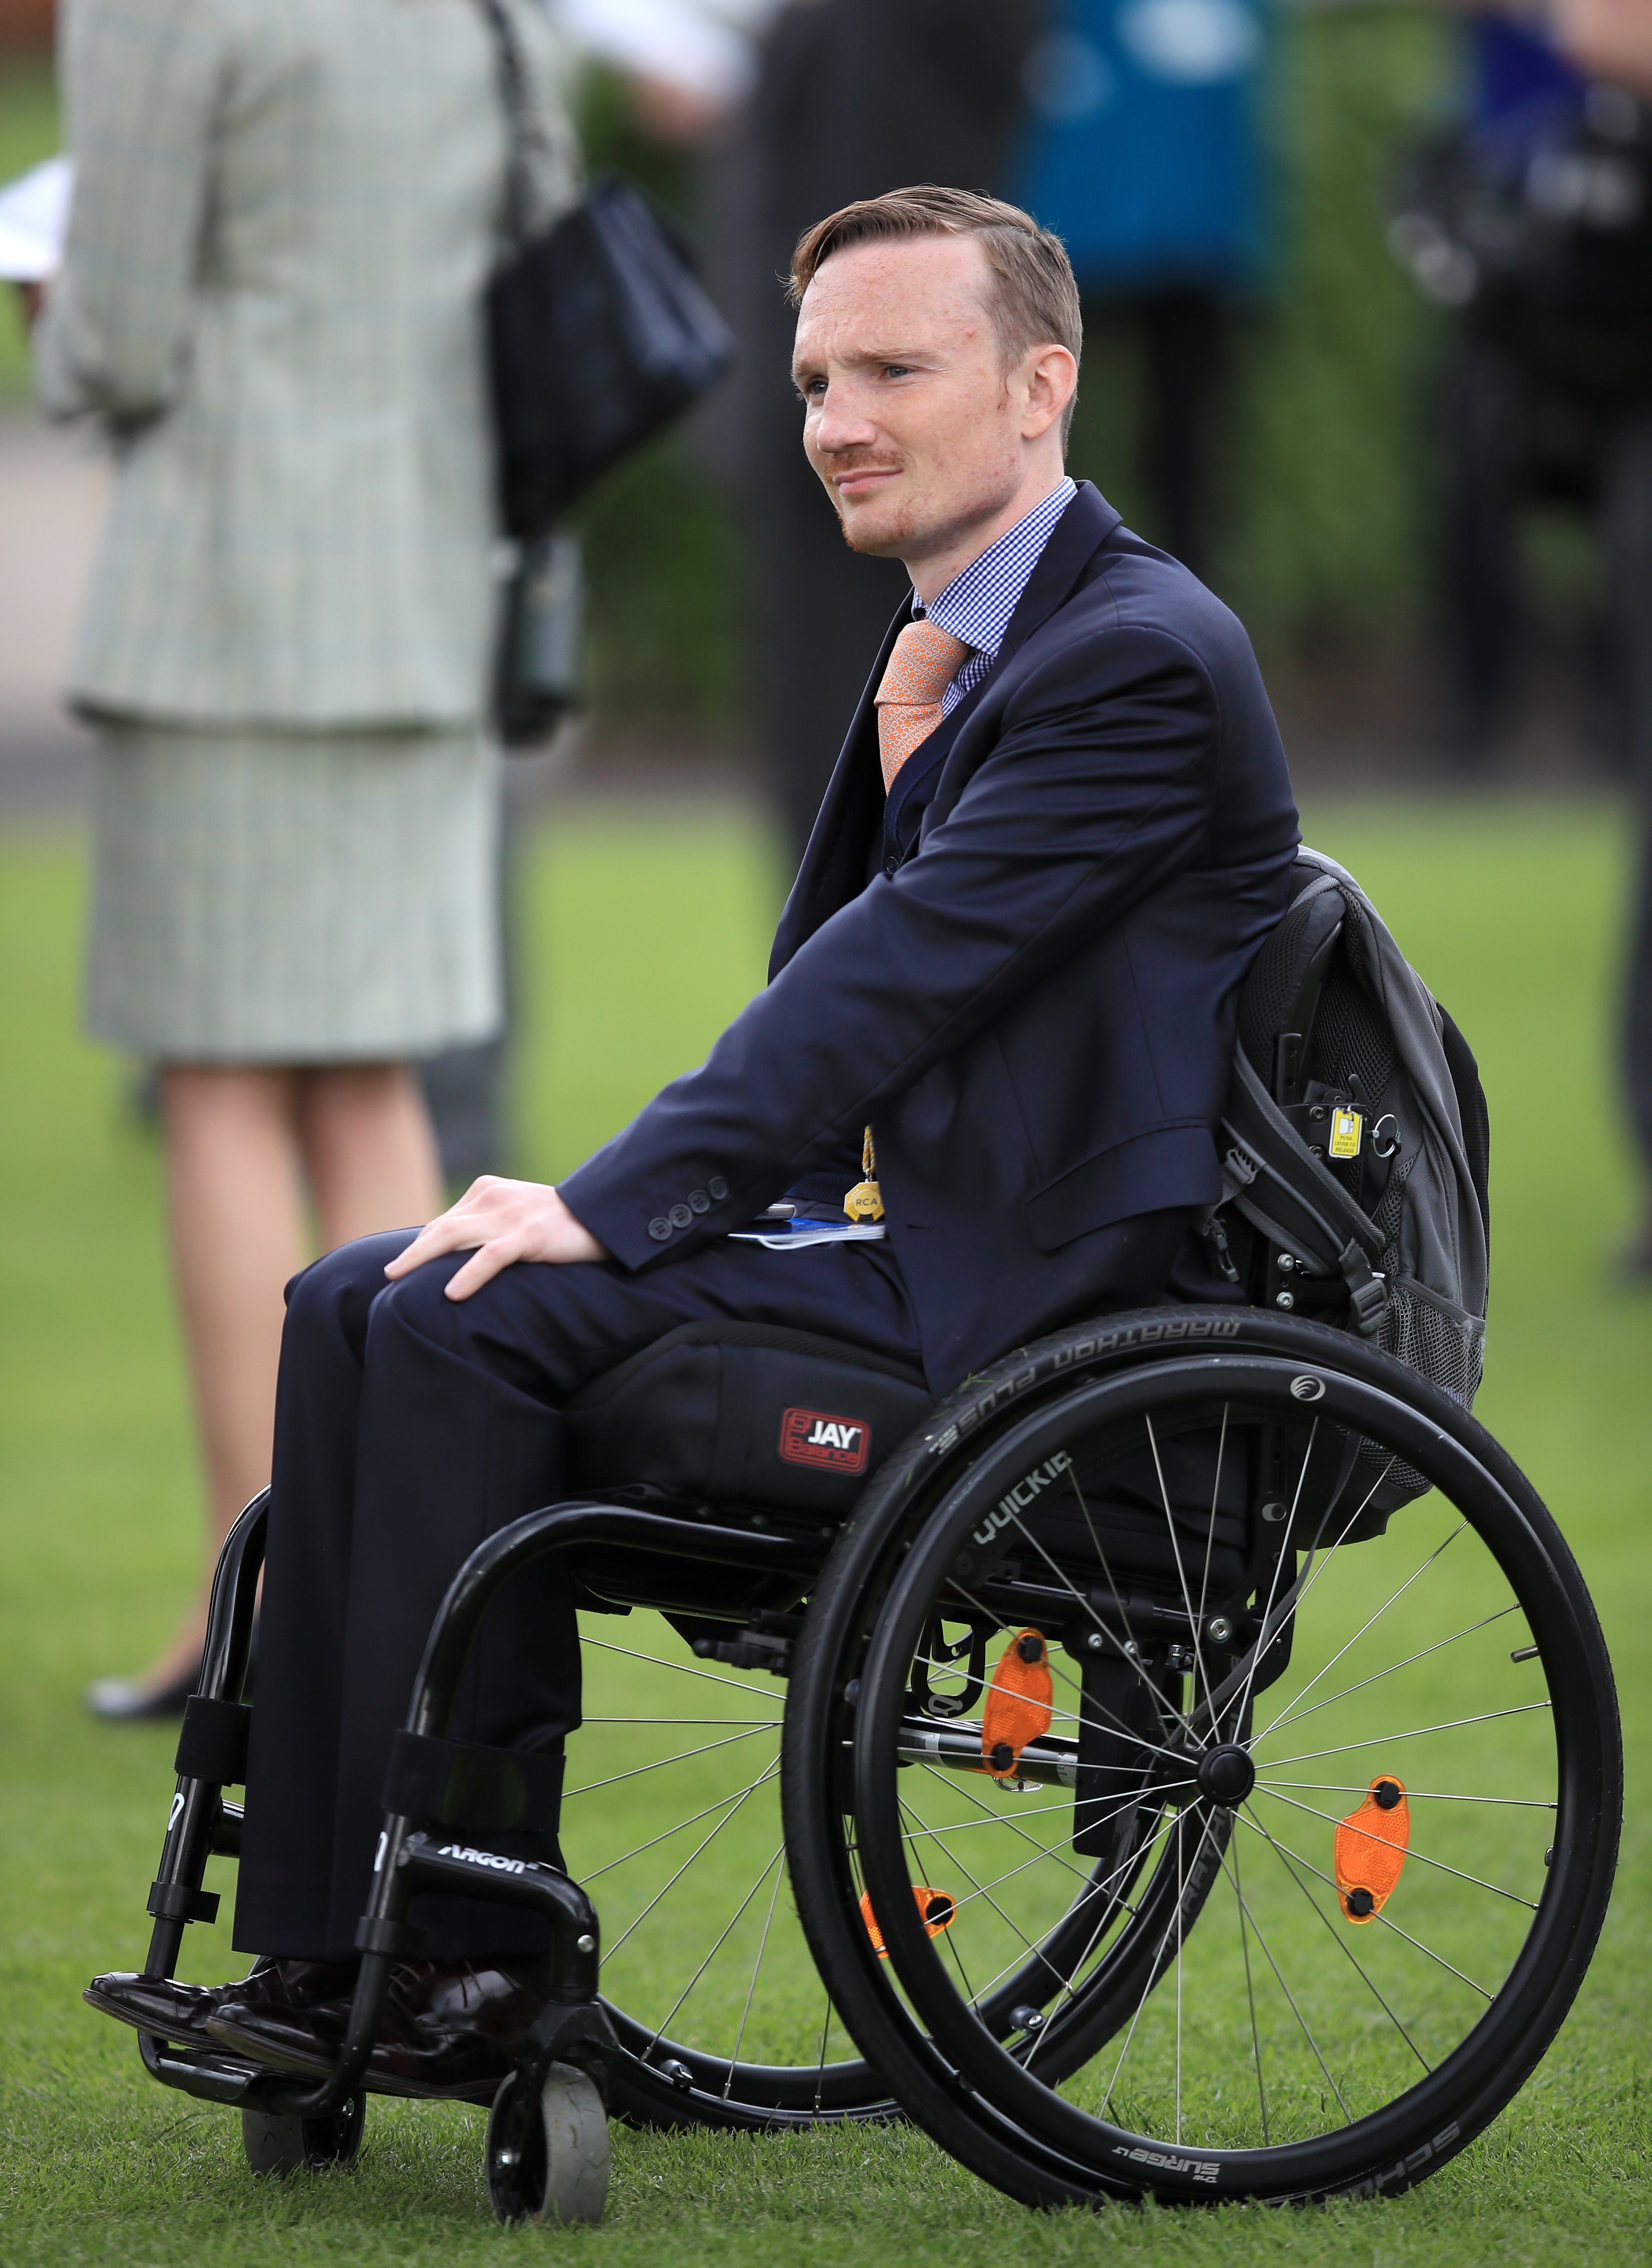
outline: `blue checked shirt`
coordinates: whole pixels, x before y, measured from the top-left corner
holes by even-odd
[[[968,565],[926,608],[914,594],[911,607],[914,617],[927,618],[973,649],[946,688],[942,699],[943,718],[991,673],[1010,619],[1058,519],[1076,493],[1075,481],[1066,477],[1056,490]]]

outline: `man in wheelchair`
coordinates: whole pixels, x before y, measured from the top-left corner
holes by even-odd
[[[691,1071],[556,1188],[487,1178],[422,1231],[368,1239],[329,1255],[292,1283],[280,1373],[265,1587],[235,1933],[253,1972],[212,1991],[151,1977],[101,1977],[87,1998],[142,2029],[301,2072],[330,2068],[343,2033],[391,1749],[437,1606],[468,1552],[503,1526],[565,1493],[567,1403],[591,1382],[682,1326],[784,1326],[909,1369],[936,1397],[1004,1351],[1073,1317],[1159,1301],[1237,1297],[1210,1268],[1196,1225],[1222,1192],[1215,1130],[1227,1091],[1241,980],[1284,906],[1299,835],[1282,748],[1246,637],[1235,618],[1179,564],[1130,533],[1094,488],[1063,473],[1082,339],[1077,294],[1062,247],[1021,212],[984,197],[925,187],[850,205],[805,235],[792,268],[804,446],[854,549],[903,562],[914,586],[877,658],[775,939],[767,984]],[[374,2082],[459,2094],[504,2073],[546,1995],[544,1923],[498,1904],[424,1899],[427,1960],[400,1969],[371,2068]],[[454,1733],[536,1758],[537,1809],[497,1850],[554,1861],[562,1739],[580,1721],[579,1647],[569,1580],[543,1559],[500,1593],[466,1682]],[[806,1242],[797,1223],[846,1214],[863,1234]],[[795,1447],[864,1459],[867,1446],[820,1434]]]

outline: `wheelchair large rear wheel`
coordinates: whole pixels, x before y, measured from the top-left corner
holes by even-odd
[[[1609,1665],[1578,1570],[1536,1493],[1479,1426],[1409,1372],[1340,1335],[1280,1317],[1190,1311],[1179,1350],[1163,1314],[1061,1336],[960,1395],[868,1503],[823,1579],[788,1723],[787,1810],[806,1927],[859,2040],[896,2078],[904,2106],[954,2150],[971,2117],[1012,2128],[1046,2154],[1046,2172],[1002,2185],[1043,2198],[1130,2188],[1172,2199],[1309,2197],[1407,2186],[1462,2147],[1516,2093],[1555,2033],[1586,1970],[1610,1891],[1620,1799],[1620,1758]]]
[[[560,1835],[566,1865],[598,1904],[603,1927],[602,1992],[622,2051],[612,2080],[613,2109],[635,2124],[771,2128],[894,2114],[887,2090],[859,2057],[819,1977],[798,1926],[780,1820],[779,1752],[785,1687],[771,1674],[701,1658],[662,1616],[640,1609],[628,1615],[581,1613],[584,1723],[569,1739]]]

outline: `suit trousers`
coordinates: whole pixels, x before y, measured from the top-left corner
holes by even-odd
[[[918,1331],[892,1248],[878,1242],[779,1253],[726,1241],[635,1275],[616,1265],[512,1265],[463,1302],[444,1297],[462,1254],[432,1263],[393,1285],[383,1268],[412,1238],[409,1231],[363,1239],[323,1258],[290,1285],[277,1394],[270,1514],[235,1934],[240,1950],[280,1955],[347,1958],[367,1897],[389,1754],[440,1599],[468,1553],[496,1530],[563,1494],[562,1402],[580,1387],[686,1322],[718,1319],[766,1322],[811,1331],[918,1365]],[[496,1746],[554,1750],[580,1720],[580,1653],[570,1584],[556,1562],[540,1562],[510,1580],[487,1609],[451,1729],[453,1737]],[[430,1954],[444,1960],[539,1952],[549,1943],[539,1920],[479,1902],[425,1900],[414,1908]],[[510,1855],[557,1859],[554,1834],[488,1837]]]

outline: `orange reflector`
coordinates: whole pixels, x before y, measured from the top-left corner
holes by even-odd
[[[926,1886],[913,1885],[913,1894],[921,1918],[924,1921],[928,1934],[932,1940],[950,1926],[956,1917],[956,1904],[950,1894]],[[886,1946],[873,1913],[869,1892],[859,1899],[860,1913],[878,1958],[888,1958]]]
[[[1391,1774],[1372,1779],[1368,1795],[1356,1810],[1337,1824],[1334,1837],[1334,1876],[1344,1918],[1355,1923],[1366,1923],[1380,1911],[1399,1881],[1408,1847],[1409,1812],[1403,1784]]]
[[[1047,1647],[1042,1634],[1035,1629],[1024,1629],[1010,1643],[995,1669],[986,1697],[982,1717],[981,1746],[985,1770],[1002,1778],[1013,1773],[1024,1745],[1047,1734],[1052,1719],[1053,1685]]]

